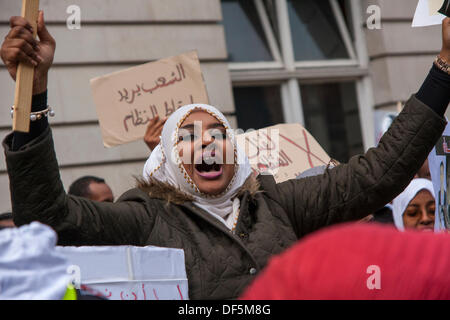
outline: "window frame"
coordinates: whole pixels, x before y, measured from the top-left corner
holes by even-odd
[[[356,0],[349,0],[350,12],[352,25],[347,28],[341,8],[337,0],[328,0],[335,16],[339,31],[350,58],[346,59],[338,59],[307,61],[295,61],[290,23],[288,13],[287,0],[273,0],[276,13],[277,25],[280,35],[280,46],[276,39],[262,0],[253,0],[274,60],[270,62],[259,61],[242,63],[229,61],[228,66],[233,87],[280,84],[284,119],[286,123],[299,123],[304,126],[304,118],[301,95],[300,83],[309,83],[342,82],[353,81],[355,84],[363,144],[365,150],[375,145],[375,138],[373,118],[373,97],[372,86],[368,70],[369,63],[363,27],[363,13],[360,1]],[[353,30],[353,40],[349,28]]]

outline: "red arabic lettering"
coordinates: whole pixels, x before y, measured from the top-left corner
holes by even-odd
[[[125,102],[132,104],[134,101],[136,95],[139,96],[141,95],[140,90],[141,92],[141,88],[136,83],[136,86],[137,90],[131,90],[132,95],[131,99],[129,99],[128,92],[125,88],[123,88],[125,95],[120,91],[118,91],[121,96],[119,102],[120,102],[125,99]]]
[[[175,72],[171,72],[172,79],[168,81],[165,77],[161,76],[157,78],[155,82],[155,86],[151,88],[146,89],[143,82],[141,85],[136,84],[137,90],[131,90],[131,99],[128,95],[128,91],[123,87],[124,94],[119,90],[120,97],[119,102],[125,100],[128,104],[132,104],[135,100],[135,96],[141,96],[141,90],[146,93],[152,94],[155,90],[161,88],[166,87],[175,83],[175,82],[179,82],[186,78],[186,77],[182,63],[176,65],[177,72],[179,77],[177,77]]]
[[[157,109],[155,105],[150,105],[149,107],[152,114],[152,119],[158,115],[158,113]]]
[[[123,121],[124,127],[127,133],[129,129],[128,126],[128,121],[131,120],[131,124],[135,127],[136,127],[140,125],[145,125],[151,120],[147,115],[146,119],[145,119],[140,116],[144,113],[147,113],[147,110],[144,110],[140,111],[137,109],[133,109],[130,114],[126,116],[125,117]]]
[[[258,163],[257,166],[260,173],[268,171],[269,167],[265,164],[261,163]]]
[[[259,160],[259,161],[257,165],[259,171],[261,172],[265,172],[269,170],[273,170],[278,168],[281,167],[285,167],[293,163],[292,161],[287,155],[285,151],[281,150],[278,155],[278,162],[276,161],[277,159],[269,155],[270,156],[263,155],[257,159]]]
[[[181,300],[184,300],[183,297],[181,290],[179,285],[177,285],[177,287],[179,294],[181,298]]]
[[[265,148],[263,149],[260,146],[260,150],[266,150],[268,150],[267,151],[276,149],[276,145],[275,142],[273,142],[269,135],[266,134],[268,133],[262,132],[262,136],[263,135],[265,136],[267,140],[266,141]],[[270,142],[270,146],[269,148],[269,144]]]
[[[142,288],[144,300],[148,300],[146,298],[146,294],[145,287],[144,286],[146,285],[142,284]]]
[[[160,300],[159,299],[158,297],[155,289],[153,289],[153,293],[155,297],[156,300]]]
[[[131,300],[129,299],[125,299],[125,298],[123,294],[125,292],[121,291],[120,294],[121,301],[122,300]],[[131,299],[133,300],[137,300],[137,295],[133,292],[131,292],[131,296],[132,294],[134,298]],[[126,295],[126,298],[130,297],[129,296],[128,294],[124,294]]]
[[[124,89],[125,94],[122,94],[122,92],[120,90],[118,91],[121,96],[120,100],[119,101],[120,103],[123,99],[127,100],[128,98],[128,92],[124,87],[123,91]]]
[[[106,295],[104,296],[107,298],[108,298],[112,296],[112,292],[109,291],[110,292]],[[108,292],[108,290],[109,289],[105,289],[105,292]]]
[[[310,156],[311,156],[326,165],[328,164],[320,158],[309,150],[308,148],[308,150],[300,146],[296,143],[282,134],[280,132],[280,136],[288,142],[295,146],[299,149],[307,153],[309,157]],[[303,133],[305,138],[306,143],[308,144],[308,141],[307,136],[305,131],[303,129]],[[313,167],[312,165],[311,167]],[[310,164],[311,166],[311,163]]]
[[[181,100],[177,102],[177,104],[176,105],[173,99],[171,99],[171,104],[172,108],[170,108],[168,102],[166,102],[164,103],[165,109],[165,116],[168,116],[174,112],[179,108],[184,105],[186,104],[181,101]],[[192,104],[194,103],[193,96],[189,94],[190,104]]]
[[[128,132],[131,126],[137,127],[142,125],[146,125],[149,121],[158,115],[159,117],[157,106],[153,104],[154,105],[149,105],[147,109],[140,110],[136,108],[130,111],[130,113],[125,116],[123,120],[123,125],[126,132]],[[186,104],[182,100],[178,100],[176,104],[172,98],[169,106],[168,101],[164,102],[165,111],[165,115],[167,116],[173,113],[177,109]],[[190,104],[194,104],[193,96],[189,94],[188,100],[189,98]]]
[[[249,145],[251,145],[256,148],[256,154],[250,155],[248,155],[248,158],[251,159],[260,155],[260,151],[266,151],[275,150],[276,148],[276,144],[275,144],[267,133],[263,132],[258,132],[257,135],[250,136],[245,138]],[[261,135],[265,136],[266,139],[260,139]]]
[[[86,285],[81,284],[80,289],[87,292],[92,295],[99,297],[105,297],[101,292]],[[112,295],[111,291],[109,297]],[[105,290],[106,292],[106,289]]]
[[[249,143],[247,144],[254,146],[256,150],[256,154],[252,155],[248,154],[248,159],[251,159],[258,156],[259,154],[259,147],[257,142],[252,141],[250,137],[246,137],[245,140]]]

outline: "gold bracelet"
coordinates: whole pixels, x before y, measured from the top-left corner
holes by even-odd
[[[30,112],[30,121],[34,121],[39,120],[44,117],[49,117],[47,116],[53,117],[55,114],[54,110],[49,106],[47,106],[47,108],[43,110],[35,112]],[[14,109],[14,105],[12,106],[11,107],[11,118],[13,118]]]
[[[448,74],[450,74],[450,64],[443,59],[443,58],[438,55],[435,60],[434,63],[439,69],[447,73]]]

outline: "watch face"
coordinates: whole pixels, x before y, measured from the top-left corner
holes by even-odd
[[[450,62],[446,62],[444,59],[439,56],[437,56],[435,60],[435,64],[438,68],[447,73],[450,73]]]

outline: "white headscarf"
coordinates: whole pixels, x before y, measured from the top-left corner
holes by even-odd
[[[427,179],[417,178],[418,179],[413,179],[406,189],[399,195],[393,200],[393,216],[395,225],[397,229],[403,231],[404,229],[403,219],[403,215],[405,211],[409,204],[414,198],[421,190],[427,190],[434,196],[433,185],[431,181]]]
[[[194,204],[208,212],[231,229],[239,213],[239,200],[235,197],[241,187],[252,172],[248,159],[244,152],[237,145],[234,134],[231,130],[227,130],[227,134],[234,148],[235,170],[234,176],[224,192],[216,196],[208,195],[201,192],[186,172],[179,157],[177,148],[178,134],[178,129],[186,118],[193,110],[198,109],[204,110],[221,122],[226,129],[232,129],[224,115],[214,107],[206,104],[191,104],[179,108],[168,118],[163,128],[160,142],[152,152],[143,169],[143,176],[147,180],[151,177],[163,182],[168,183],[194,198]]]

